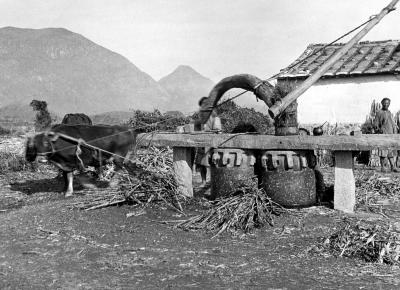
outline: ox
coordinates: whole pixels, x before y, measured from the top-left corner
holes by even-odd
[[[61,123],[63,124],[72,125],[81,125],[79,124],[86,125],[92,125],[92,121],[88,115],[81,113],[71,113],[65,115]]]
[[[131,150],[136,142],[136,132],[127,127],[117,126],[103,126],[97,125],[93,126],[85,125],[60,125],[52,126],[51,131],[38,134],[33,137],[28,138],[26,149],[26,160],[32,162],[39,156],[44,156],[51,162],[63,171],[63,175],[65,183],[65,197],[73,196],[73,169],[89,166],[100,167],[103,161],[113,161],[117,170],[121,169],[124,163],[129,157]]]

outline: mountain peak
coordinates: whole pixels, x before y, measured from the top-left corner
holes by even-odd
[[[179,65],[174,71],[174,73],[180,72],[189,73],[197,73],[197,74],[199,73],[195,71],[191,66],[187,65]]]
[[[196,80],[201,80],[212,83],[212,81],[202,75],[190,66],[188,65],[179,65],[173,72],[159,80],[160,83],[164,83],[168,82],[172,80],[176,80],[180,81],[185,82],[195,79]]]
[[[211,80],[205,77],[188,65],[179,65],[172,73],[159,80],[159,84],[168,92],[172,99],[170,103],[175,107],[168,108],[171,110],[179,110],[183,112],[192,112],[196,110],[198,106],[198,100],[202,97],[208,95],[214,84]]]
[[[193,78],[206,79],[210,81],[210,80],[206,78],[198,72],[188,65],[179,65],[172,73],[168,75],[171,79],[172,76],[177,76],[180,78],[191,79]]]

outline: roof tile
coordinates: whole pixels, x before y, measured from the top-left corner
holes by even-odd
[[[400,40],[385,40],[387,41],[360,42],[352,48],[325,73],[322,77],[334,77],[343,76],[381,74],[397,74],[400,70]],[[340,43],[327,46],[323,51],[316,52],[325,46],[325,44],[310,44],[298,59],[286,68],[281,70],[282,74],[278,78],[306,78],[314,72],[345,44]],[[307,58],[303,63],[297,63],[301,60]]]

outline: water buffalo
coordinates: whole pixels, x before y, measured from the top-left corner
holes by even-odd
[[[112,160],[116,166],[117,170],[123,168],[123,163],[128,157],[130,152],[136,142],[136,132],[127,127],[119,126],[102,126],[96,125],[92,126],[86,125],[65,125],[61,124],[52,127],[50,131],[38,134],[28,139],[26,150],[26,160],[30,162],[34,161],[37,156],[43,156],[63,171],[63,175],[65,182],[65,197],[73,195],[73,169],[89,166],[100,167],[103,161]],[[102,149],[103,151],[90,148],[83,143],[79,144],[75,141],[70,139],[69,137],[84,141],[91,146]]]

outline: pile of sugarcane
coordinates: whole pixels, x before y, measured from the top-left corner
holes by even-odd
[[[376,221],[375,222],[357,221],[345,220],[339,230],[325,240],[324,245],[329,251],[339,256],[354,258],[358,258],[368,262],[374,262],[392,264],[399,264],[400,250],[400,232],[389,224],[380,223]]]
[[[83,196],[76,201],[68,205],[69,208],[74,208],[84,210],[92,210],[101,208],[114,205],[122,204],[126,202],[126,199],[123,193],[118,190],[102,189],[101,190],[89,191]]]
[[[255,228],[261,227],[267,224],[273,226],[273,215],[278,215],[286,211],[281,206],[273,202],[266,194],[264,190],[258,188],[257,179],[251,179],[247,181],[242,181],[236,186],[237,190],[233,192],[231,196],[219,199],[214,202],[212,208],[200,215],[194,216],[178,224],[178,227],[185,230],[197,230],[201,229],[213,232],[215,237],[228,230],[235,231],[241,230],[246,233]]]
[[[385,199],[398,200],[400,196],[400,178],[396,176],[392,176],[388,177],[377,174],[367,174],[364,173],[356,175],[356,197],[358,205],[373,206],[377,201],[381,199]]]
[[[127,200],[130,201],[141,204],[148,204],[153,201],[164,201],[168,205],[182,212],[181,201],[185,198],[179,193],[178,188],[172,167],[173,162],[172,157],[172,149],[168,148],[162,148],[150,147],[145,150],[138,152],[132,162],[127,164],[127,173],[121,175],[120,185],[120,189],[124,194]]]
[[[101,190],[100,189],[93,193],[88,194],[77,202],[73,204],[73,207],[86,210],[95,209],[111,205],[120,204],[126,202],[132,202],[144,206],[148,205],[152,202],[162,201],[175,210],[182,212],[182,208],[181,203],[184,198],[178,191],[178,187],[175,180],[172,168],[172,149],[168,148],[162,148],[150,147],[144,150],[138,151],[131,161],[126,164],[126,169],[124,173],[115,172],[112,178],[118,180],[118,185],[115,189]],[[104,175],[112,175],[109,170],[104,170],[108,173]],[[111,179],[107,177],[102,179],[106,180]]]

